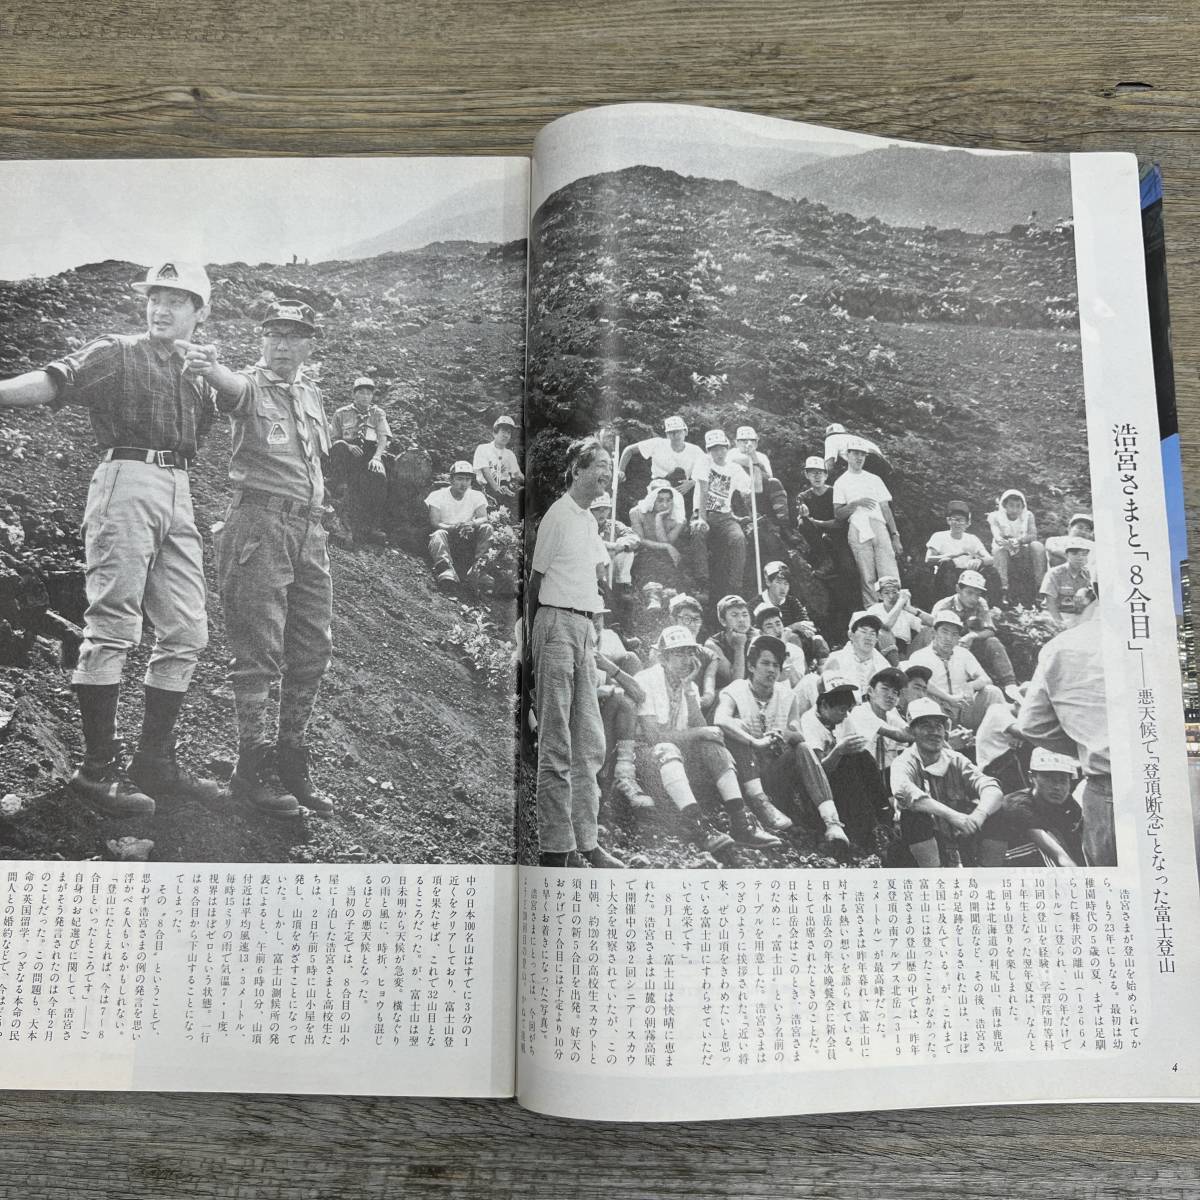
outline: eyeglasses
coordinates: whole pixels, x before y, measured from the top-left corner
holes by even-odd
[[[264,339],[279,343],[285,343],[288,345],[297,345],[305,341],[310,340],[312,334],[301,332],[296,332],[282,333],[268,330],[264,332]]]

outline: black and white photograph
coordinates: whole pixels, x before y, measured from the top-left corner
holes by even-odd
[[[1096,867],[1116,865],[1109,740],[1097,610],[1099,587],[1082,365],[1069,157],[958,150],[896,142],[751,116],[673,105],[627,105],[568,116],[538,137],[533,166],[526,422],[527,454],[528,682],[523,713],[522,862],[575,868]]]
[[[194,862],[511,864],[513,860],[513,738],[520,511],[528,163],[515,159],[330,159],[8,162],[0,170],[5,226],[0,251],[0,859]]]

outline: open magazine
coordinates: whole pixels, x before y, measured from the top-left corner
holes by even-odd
[[[0,165],[7,233],[0,240],[0,1016],[0,1086],[506,1097],[546,1113],[602,1120],[674,1120],[942,1104],[1196,1097],[1197,883],[1135,161],[1122,154],[1030,155],[909,144],[721,110],[645,103],[576,113],[545,128],[530,158],[11,162]]]

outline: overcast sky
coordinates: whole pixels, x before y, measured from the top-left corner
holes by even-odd
[[[119,258],[142,264],[175,258],[206,263],[291,261],[292,254],[315,261],[328,257],[333,249],[382,232],[430,210],[455,209],[448,201],[458,193],[495,182],[498,205],[489,228],[479,230],[479,240],[509,240],[525,237],[527,220],[527,161],[519,158],[375,158],[100,160],[0,162],[0,279],[52,274],[90,262]]]

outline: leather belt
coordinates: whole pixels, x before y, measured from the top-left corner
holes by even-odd
[[[116,447],[106,451],[102,456],[102,461],[126,460],[143,462],[163,468],[189,470],[193,460],[176,451],[168,450],[155,450],[133,447]]]
[[[321,520],[325,515],[325,509],[310,505],[307,501],[292,499],[275,494],[253,489],[238,489],[233,494],[230,506],[234,508],[244,505],[256,507],[278,512],[284,515],[305,515],[314,520]]]
[[[590,621],[594,619],[595,613],[564,606],[549,604],[539,604],[539,607],[553,609],[566,612],[586,618]]]

